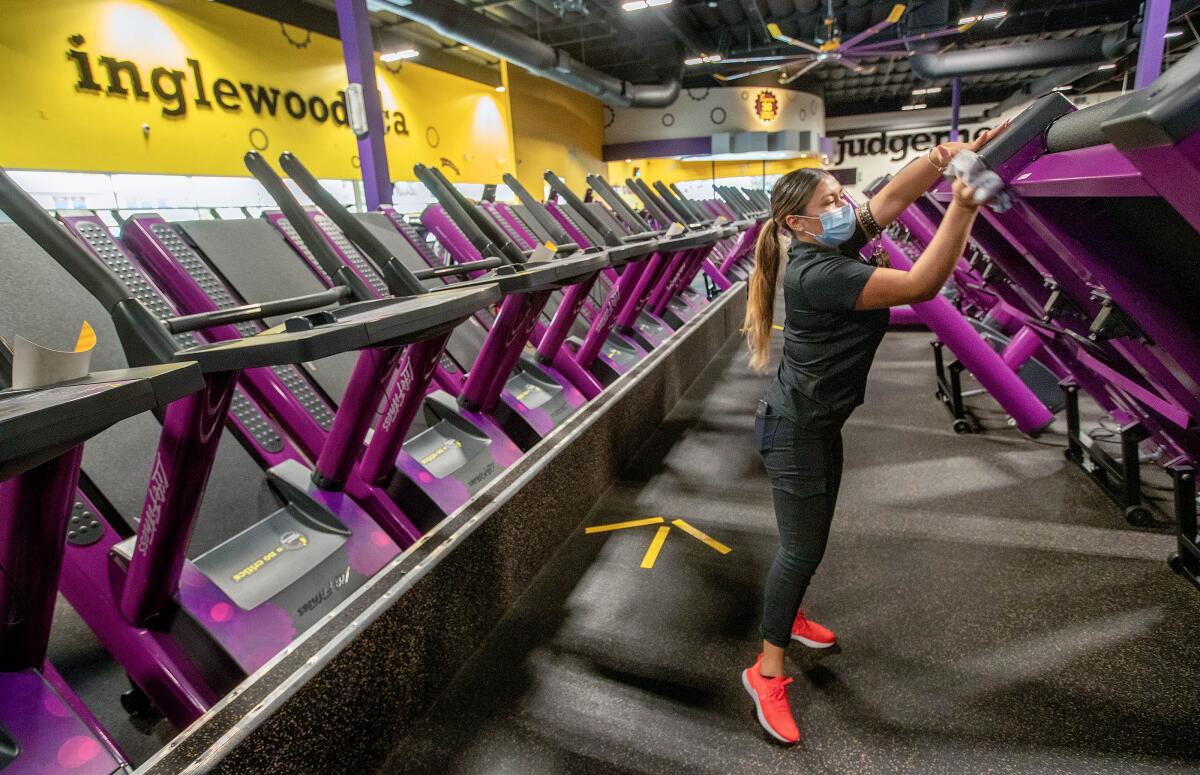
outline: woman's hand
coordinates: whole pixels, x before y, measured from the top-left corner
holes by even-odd
[[[955,178],[952,183],[952,188],[953,198],[952,203],[972,213],[976,211],[984,202],[975,201],[975,189],[967,186],[962,180]]]
[[[944,168],[959,151],[964,150],[978,151],[1007,128],[1011,122],[1011,119],[1004,123],[987,131],[971,142],[949,142],[941,144],[930,151],[929,158],[937,167]]]

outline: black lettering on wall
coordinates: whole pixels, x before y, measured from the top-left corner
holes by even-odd
[[[241,84],[251,108],[257,115],[261,115],[264,106],[270,116],[274,116],[276,112],[280,93],[278,89],[265,87],[261,85],[255,87],[248,83],[242,82]]]
[[[211,103],[207,98],[204,81],[202,76],[200,63],[196,59],[187,58],[186,62],[192,70],[195,84],[197,89],[197,97],[194,102],[197,107],[211,107]]]
[[[328,119],[330,112],[328,104],[319,96],[314,96],[308,100],[308,109],[309,113],[318,123],[323,123]]]
[[[187,105],[183,89],[184,72],[180,70],[172,70],[162,67],[156,67],[151,73],[150,82],[155,94],[164,104],[162,111],[163,116],[170,117],[176,117],[184,115],[187,109]],[[169,91],[162,85],[164,80],[168,81],[172,87]]]
[[[214,97],[218,105],[224,109],[234,112],[239,112],[242,108],[240,101],[240,96],[235,85],[231,81],[222,78],[215,81],[213,85]]]
[[[337,91],[337,97],[331,105],[331,112],[334,124],[340,126],[348,126],[348,121],[347,111],[345,103],[345,91]]]
[[[393,128],[397,135],[406,136],[410,134],[407,127],[405,114],[397,110],[393,115]]]
[[[289,115],[298,120],[303,119],[307,111],[307,106],[303,97],[297,93],[288,91],[284,96],[284,105]]]
[[[930,149],[930,137],[927,133],[921,132],[913,135],[911,142],[912,150],[920,152],[925,151]]]
[[[887,147],[893,161],[898,161],[903,158],[907,154],[908,146],[908,135],[893,136],[888,139]]]
[[[76,85],[76,90],[98,92],[101,90],[101,86],[94,78],[91,67],[89,55],[83,51],[71,50],[66,52],[68,59],[74,60],[78,73],[78,78]]]
[[[108,56],[101,56],[97,61],[107,68],[108,81],[107,94],[123,96],[130,94],[122,76],[127,75],[135,97],[139,99],[149,99],[149,94],[143,87],[140,74],[137,65],[128,60],[118,60]]]

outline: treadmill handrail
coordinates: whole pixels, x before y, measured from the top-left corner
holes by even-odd
[[[641,179],[626,178],[626,184],[643,203],[647,209],[666,227],[679,219],[671,217],[659,203],[653,193]]]
[[[516,265],[524,264],[528,257],[526,253],[510,239],[509,235],[500,229],[482,213],[480,209],[459,191],[438,168],[427,168],[430,176],[439,182],[442,190],[447,196],[455,200],[464,216],[472,221],[500,250],[503,256]]]
[[[432,279],[450,276],[465,276],[475,272],[501,267],[511,267],[511,265],[499,258],[486,259],[421,270],[413,272],[414,276],[420,280]]]
[[[251,149],[244,156],[245,165],[283,213],[309,251],[334,282],[349,287],[353,300],[364,301],[373,299],[377,297],[357,275],[342,263],[311,220],[305,210],[286,187],[279,176],[260,153]]]
[[[348,239],[379,267],[388,289],[393,295],[402,296],[418,295],[427,291],[418,278],[383,243],[328,192],[294,154],[285,150],[279,157],[280,166],[319,210],[332,220]]]
[[[416,164],[413,168],[415,174],[443,208],[447,214],[484,258],[496,258],[508,264],[514,263],[487,235],[470,216],[456,198],[442,188],[443,184],[426,165]]]
[[[622,214],[630,223],[631,228],[639,229],[643,233],[654,232],[653,227],[634,210],[615,190],[608,181],[598,175],[591,174],[586,177],[588,181],[615,213]]]
[[[227,325],[297,312],[312,311],[317,308],[339,303],[349,298],[351,291],[345,286],[335,286],[327,290],[290,298],[259,303],[252,303],[224,309],[169,318],[164,321],[168,329],[173,333],[183,333],[221,325]]]
[[[532,217],[548,232],[561,251],[568,243],[575,244],[572,239],[563,228],[546,210],[543,204],[533,197],[527,189],[510,173],[504,173],[502,179],[516,195]]]
[[[123,302],[134,300],[133,296],[112,272],[92,258],[85,248],[53,219],[35,200],[15,183],[4,169],[0,167],[0,206],[19,227],[60,264],[110,312]]]
[[[621,237],[614,232],[611,226],[605,224],[592,213],[573,191],[551,170],[547,170],[544,174],[544,179],[550,186],[552,192],[562,197],[566,206],[574,213],[588,223],[597,233],[601,234],[607,245],[617,247],[623,244]]]
[[[111,268],[93,259],[87,250],[0,168],[0,208],[53,259],[102,305],[112,318],[131,365],[142,366],[171,361],[178,346],[164,324],[138,300]]]
[[[656,180],[651,188],[658,193],[661,202],[665,204],[669,211],[677,214],[677,219],[685,223],[703,225],[705,219],[697,217],[694,211],[680,200],[675,197],[661,180]]]

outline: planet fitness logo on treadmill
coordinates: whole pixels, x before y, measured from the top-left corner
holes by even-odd
[[[147,490],[147,496],[139,526],[139,536],[136,546],[137,553],[146,554],[156,534],[169,485],[164,465],[160,456],[156,455]]]
[[[159,66],[150,68],[148,78],[143,78],[144,68],[130,60],[107,55],[96,57],[94,67],[91,55],[80,48],[85,44],[84,36],[77,34],[68,37],[70,47],[65,56],[74,66],[77,92],[97,94],[103,93],[111,97],[133,97],[138,100],[149,100],[152,94],[162,105],[162,116],[183,119],[192,104],[198,109],[212,110],[214,103],[225,114],[239,114],[249,110],[257,116],[288,118],[298,121],[310,119],[319,124],[331,123],[336,126],[348,126],[348,118],[344,91],[339,90],[333,98],[316,95],[306,95],[252,82],[218,78],[211,82],[211,96],[200,61],[192,58],[184,59],[189,71]],[[406,119],[402,112],[384,109],[384,134],[410,135]],[[189,74],[192,94],[188,90]]]

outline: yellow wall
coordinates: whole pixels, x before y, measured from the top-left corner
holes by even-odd
[[[531,74],[517,67],[508,67],[508,73],[516,162],[516,178],[537,197],[543,192],[543,173],[548,169],[554,170],[574,190],[581,193],[586,186],[585,175],[591,173],[605,175],[605,164],[601,161],[604,115],[603,104],[592,97]]]
[[[607,167],[608,179],[614,183],[623,183],[626,178],[631,176],[635,167],[640,170],[640,176],[650,182],[661,180],[666,184],[684,181],[707,180],[740,177],[783,174],[796,168],[821,166],[818,160],[803,158],[768,161],[764,167],[762,161],[736,162],[685,162],[673,159],[656,158],[652,159],[636,159],[631,162],[608,162]]]
[[[246,175],[240,157],[255,143],[268,145],[264,153],[273,160],[283,150],[295,151],[320,177],[357,178],[357,144],[351,131],[328,118],[321,123],[308,112],[308,99],[331,105],[347,80],[339,41],[203,0],[58,0],[36,3],[25,0],[0,0],[0,71],[7,75],[0,96],[0,165],[29,169],[217,175]],[[491,182],[513,167],[508,101],[492,87],[408,62],[394,71],[382,63],[377,66],[378,83],[392,128],[385,138],[393,178],[411,181],[414,162],[440,165],[453,180]],[[103,56],[136,63],[145,95],[135,96],[129,74],[119,76],[127,95],[109,93],[108,68],[98,60]],[[280,90],[275,116],[253,111],[241,83]],[[216,80],[225,78],[239,94],[222,108],[215,99]],[[79,88],[83,58],[99,88]],[[289,91],[297,115],[301,96],[306,102],[302,119],[289,116],[284,100]],[[197,74],[188,60],[198,61],[206,95],[199,96]],[[185,100],[176,102],[174,77],[180,77]]]

